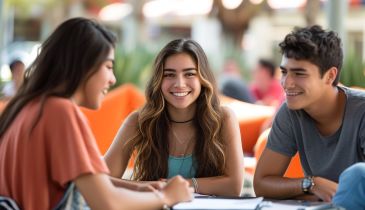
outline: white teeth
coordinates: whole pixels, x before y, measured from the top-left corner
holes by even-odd
[[[296,96],[300,94],[300,92],[286,92],[286,95],[289,96]]]
[[[189,92],[180,92],[178,93],[173,93],[174,96],[179,96],[180,97],[188,95]]]
[[[102,91],[105,96],[108,92],[108,91],[109,90],[105,89]]]

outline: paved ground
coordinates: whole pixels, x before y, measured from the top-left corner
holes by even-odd
[[[246,197],[254,197],[255,195],[253,188],[253,176],[251,174],[245,173],[244,178],[244,185],[243,187],[241,196]]]

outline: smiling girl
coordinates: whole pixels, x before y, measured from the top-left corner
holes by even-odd
[[[154,181],[162,179],[168,179],[176,175],[181,175],[188,180],[196,193],[218,195],[236,196],[240,195],[243,182],[243,157],[238,122],[232,111],[220,105],[214,76],[209,67],[206,55],[201,47],[197,42],[187,39],[178,39],[167,44],[156,57],[152,76],[146,88],[146,104],[142,109],[130,115],[121,127],[112,145],[104,156],[113,177],[121,177],[125,171],[130,158],[135,152],[133,179],[139,181]]]

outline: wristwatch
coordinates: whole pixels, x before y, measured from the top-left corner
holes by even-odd
[[[309,176],[304,178],[303,179],[301,184],[302,190],[305,194],[310,194],[312,189],[315,184],[313,180],[313,177],[312,176]]]

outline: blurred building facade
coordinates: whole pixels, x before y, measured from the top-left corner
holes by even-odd
[[[140,43],[155,52],[169,40],[178,37],[191,37],[200,43],[208,54],[214,70],[219,71],[226,57],[232,57],[231,54],[238,53],[238,57],[248,69],[261,57],[269,57],[280,61],[277,44],[296,26],[305,26],[309,24],[319,24],[326,28],[344,29],[340,33],[346,42],[346,51],[350,51],[359,56],[365,61],[365,4],[365,0],[252,0],[109,0],[68,0],[64,1],[46,0],[35,0],[31,2],[24,0],[1,0],[1,29],[4,33],[1,38],[1,47],[16,40],[41,41],[61,22],[71,17],[82,16],[98,19],[102,21],[119,35],[122,46],[128,50],[133,51]],[[338,25],[333,26],[331,21]]]

